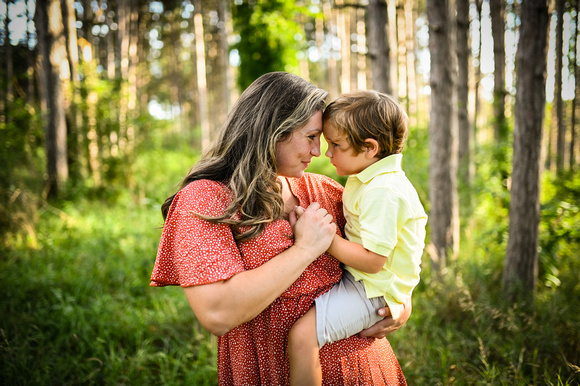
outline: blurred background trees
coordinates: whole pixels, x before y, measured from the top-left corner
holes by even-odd
[[[578,268],[580,180],[578,173],[580,150],[578,138],[578,1],[420,0],[178,0],[166,1],[134,0],[8,0],[0,4],[0,227],[6,246],[18,240],[37,243],[39,215],[47,211],[62,215],[62,204],[85,196],[112,203],[126,189],[135,203],[153,201],[156,206],[170,186],[150,186],[158,177],[144,176],[142,161],[155,154],[159,175],[166,173],[161,165],[170,150],[200,154],[242,90],[261,74],[271,71],[293,72],[329,91],[329,101],[350,90],[373,88],[396,95],[408,110],[411,127],[404,165],[429,213],[429,238],[424,263],[437,280],[461,276],[456,263],[463,258],[489,262],[494,280],[516,299],[535,300],[538,288],[562,289],[565,273]],[[312,170],[335,176],[324,157],[313,162]]]
[[[507,211],[510,196],[512,131],[518,126],[516,80],[523,68],[516,68],[516,48],[525,41],[520,35],[525,19],[520,2],[470,0],[413,2],[408,0],[390,1],[246,1],[206,0],[161,2],[140,0],[52,1],[11,0],[2,5],[1,46],[3,52],[1,113],[2,159],[2,206],[8,215],[16,192],[26,192],[43,200],[62,197],[62,191],[77,186],[105,189],[110,182],[123,181],[131,188],[137,178],[131,169],[139,148],[160,135],[161,141],[184,140],[200,152],[220,126],[238,93],[264,72],[280,70],[298,74],[330,91],[330,99],[355,88],[377,88],[396,95],[406,106],[414,129],[429,128],[429,183],[430,231],[429,257],[438,273],[458,257],[461,234],[473,213],[470,190],[479,171],[475,159],[482,148],[491,147],[494,175],[503,191],[495,203]],[[548,169],[563,174],[576,170],[579,156],[575,113],[577,3],[557,0],[552,8],[552,34],[550,56],[538,47],[530,47],[533,59],[548,61],[553,102],[541,103],[548,108],[547,121],[524,112],[518,120],[531,119],[543,127],[543,153],[533,153],[533,163]],[[3,227],[18,232],[20,225],[4,220]],[[546,89],[545,77],[533,90]],[[458,187],[463,189],[461,206]],[[538,68],[538,77],[547,72]]]

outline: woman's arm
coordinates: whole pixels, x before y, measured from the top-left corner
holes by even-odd
[[[256,269],[241,272],[226,280],[208,284],[185,287],[184,292],[194,313],[202,325],[213,334],[220,336],[226,333],[233,328],[252,319],[266,308],[288,288],[317,257],[326,251],[337,231],[331,215],[317,203],[313,203],[305,211],[303,217],[297,221],[294,227],[295,240],[294,245]]]
[[[404,308],[398,319],[393,319],[388,307],[378,309],[379,315],[386,317],[369,328],[364,330],[359,333],[360,337],[382,338],[398,329],[408,321],[412,311],[412,301],[410,296],[404,306]]]

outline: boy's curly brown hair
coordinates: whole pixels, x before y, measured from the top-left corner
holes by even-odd
[[[381,159],[393,154],[401,153],[408,133],[408,117],[404,109],[396,99],[386,94],[373,90],[361,90],[343,94],[327,106],[323,115],[324,123],[329,123],[344,135],[356,154],[363,152],[369,145],[364,141],[369,138],[377,140],[380,148],[376,156]]]

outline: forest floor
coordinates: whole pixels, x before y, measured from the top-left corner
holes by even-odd
[[[216,385],[216,340],[197,323],[181,289],[175,287],[155,288],[148,286],[161,231],[162,221],[159,205],[192,162],[193,155],[151,151],[139,159],[134,172],[140,178],[93,194],[77,194],[57,203],[41,205],[36,228],[24,236],[7,235],[0,245],[0,370],[3,384],[115,384]],[[501,257],[496,249],[478,245],[483,236],[479,235],[466,244],[455,267],[439,276],[432,274],[426,256],[423,263],[422,281],[414,293],[413,313],[408,323],[388,337],[410,385],[441,385],[454,384],[567,385],[580,384],[580,264],[576,249],[559,262],[557,282],[552,286],[541,284],[532,308],[505,304],[499,286],[501,279]]]

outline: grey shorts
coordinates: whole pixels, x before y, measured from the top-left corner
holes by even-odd
[[[384,297],[367,298],[363,283],[356,281],[350,272],[344,271],[341,281],[330,290],[316,299],[316,320],[317,336],[319,347],[332,342],[347,338],[358,333],[364,329],[370,327],[384,318],[377,313],[378,309],[385,307],[386,303]]]

